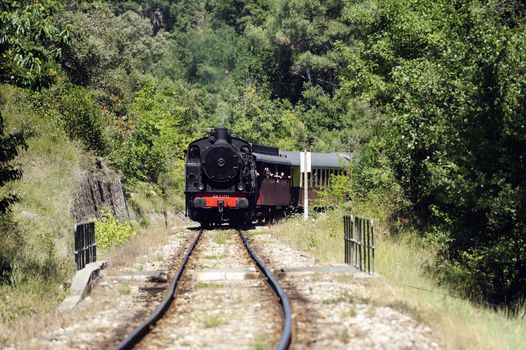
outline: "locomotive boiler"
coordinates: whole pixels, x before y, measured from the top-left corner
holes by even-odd
[[[245,222],[251,218],[254,211],[257,192],[256,164],[251,145],[247,142],[238,138],[232,137],[228,130],[224,128],[214,128],[207,137],[196,140],[189,144],[186,156],[186,188],[185,192],[187,213],[190,219],[205,224],[224,221],[239,222]]]

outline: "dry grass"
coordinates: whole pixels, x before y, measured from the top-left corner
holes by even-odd
[[[377,271],[385,278],[369,282],[367,302],[379,305],[390,306],[412,316],[430,326],[442,347],[446,349],[524,349],[526,342],[526,322],[524,318],[509,317],[505,311],[496,311],[475,305],[465,300],[454,297],[447,289],[438,286],[435,280],[428,275],[423,267],[434,256],[422,248],[419,239],[407,232],[397,239],[390,238],[384,234],[378,234],[376,260]],[[271,227],[269,232],[275,237],[315,257],[325,263],[343,263],[343,236],[342,211],[316,215],[316,219],[309,219],[306,223],[301,217],[295,217]]]
[[[430,258],[430,254],[420,248],[416,239],[408,234],[408,238],[395,240],[385,237],[379,244],[381,248],[378,254],[378,269],[390,283],[376,286],[373,291],[375,299],[382,300],[386,303],[408,308],[419,314],[422,320],[432,326],[444,347],[451,349],[522,349],[526,343],[526,320],[515,317],[509,317],[505,311],[496,311],[480,306],[476,306],[469,302],[451,295],[447,289],[440,287],[426,272],[423,267]]]
[[[204,259],[213,260],[221,260],[226,258],[227,256],[227,254],[225,253],[217,255],[204,255],[203,257]]]
[[[343,240],[340,230],[342,226],[342,222],[341,216],[335,215],[329,215],[326,213],[319,213],[305,221],[300,215],[290,218],[275,225],[270,228],[269,233],[283,241],[310,254],[325,263],[341,263],[343,260],[343,248],[342,244]]]
[[[111,247],[106,251],[101,254],[101,259],[107,260],[112,267],[121,267],[132,266],[136,263],[138,258],[147,254],[167,240],[170,234],[165,225],[164,220],[158,219],[160,220],[152,220],[147,228],[136,227],[136,229],[139,233],[121,245]]]

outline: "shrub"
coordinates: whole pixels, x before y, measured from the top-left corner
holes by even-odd
[[[101,217],[96,222],[96,239],[97,245],[101,250],[105,250],[112,245],[117,244],[117,245],[121,244],[131,237],[135,235],[136,233],[130,223],[121,223],[112,213],[111,209],[105,207],[100,210]]]
[[[89,90],[81,87],[72,87],[61,97],[59,108],[61,116],[65,124],[65,129],[71,138],[81,140],[86,147],[102,154],[106,148],[105,141],[103,137],[103,129],[102,122],[104,117],[97,102],[91,96]]]
[[[319,201],[315,204],[322,207],[327,207],[334,208],[339,207],[346,203],[350,199],[351,185],[351,178],[346,174],[344,175],[331,175],[331,185],[323,190],[319,192]]]

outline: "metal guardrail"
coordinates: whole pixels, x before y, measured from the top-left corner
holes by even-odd
[[[97,248],[95,236],[95,222],[84,222],[76,224],[74,229],[75,245],[75,261],[76,271],[83,269],[86,265],[92,262],[96,262],[96,248]]]
[[[374,242],[374,228],[372,220],[350,215],[344,215],[344,227],[345,263],[360,269],[360,271],[365,271],[370,274],[374,272],[375,268],[374,267],[375,247]]]

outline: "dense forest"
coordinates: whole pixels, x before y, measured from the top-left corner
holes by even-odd
[[[526,287],[526,6],[519,0],[430,1],[426,0],[237,0],[21,1],[5,0],[0,3],[0,104],[34,112],[56,132],[80,143],[89,154],[102,157],[123,174],[128,193],[153,192],[173,204],[183,189],[183,150],[190,140],[206,133],[207,128],[220,125],[231,128],[235,134],[253,142],[292,149],[352,151],[349,192],[352,203],[367,203],[387,218],[393,235],[407,226],[419,232],[425,244],[437,251],[436,266],[429,267],[443,282],[473,300],[512,306],[523,300]],[[23,176],[16,165],[16,155],[37,130],[29,124],[7,128],[0,118],[0,266],[3,283],[10,283],[10,273],[21,258],[19,248],[24,235],[13,237],[14,220],[9,209],[18,198],[8,185]],[[17,96],[7,103],[3,95]]]

